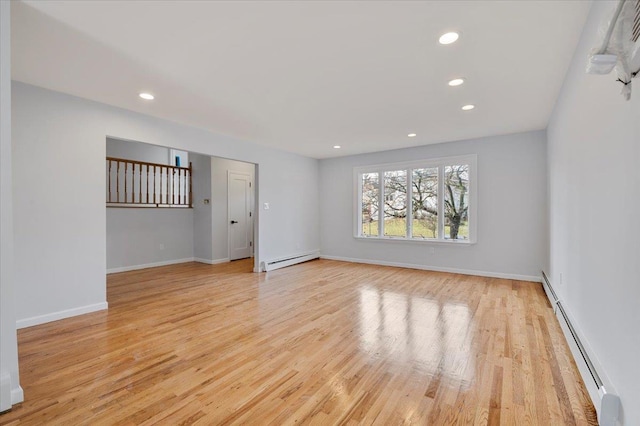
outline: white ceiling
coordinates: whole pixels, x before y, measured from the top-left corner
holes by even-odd
[[[370,1],[283,2],[95,1],[29,1],[12,3],[12,61],[13,79],[40,86],[317,158],[323,158],[545,128],[591,4],[583,1],[517,1]],[[440,34],[449,30],[462,31],[459,42],[445,47],[436,42]],[[448,88],[447,80],[461,76],[467,79],[462,87]],[[143,90],[157,95],[155,101],[143,101],[136,96]],[[478,107],[467,113],[459,108],[470,102]],[[407,133],[419,134],[409,139]]]

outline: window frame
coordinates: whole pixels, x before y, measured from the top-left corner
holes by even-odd
[[[361,240],[392,242],[404,242],[428,244],[446,244],[469,245],[477,243],[477,207],[478,195],[477,172],[477,154],[472,154],[457,156],[453,156],[411,161],[380,164],[354,167],[353,171],[354,189],[354,210],[353,214],[354,238]],[[378,206],[378,236],[368,236],[362,235],[362,187],[361,183],[362,175],[366,173],[378,173],[378,200],[384,200],[384,172],[406,170],[407,174],[407,229],[405,237],[384,236],[384,206]],[[469,237],[465,240],[452,240],[444,238],[444,199],[445,195],[444,188],[444,168],[447,166],[467,164],[469,168],[468,220],[469,226]],[[424,168],[438,168],[438,237],[429,239],[415,238],[411,237],[413,219],[411,214],[413,201],[412,188],[412,169],[421,169]]]

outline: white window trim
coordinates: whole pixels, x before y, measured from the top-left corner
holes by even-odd
[[[354,238],[366,241],[395,242],[404,242],[428,244],[469,245],[477,243],[477,207],[478,195],[477,172],[477,154],[468,154],[470,155],[455,156],[404,162],[389,163],[355,167],[353,172],[354,186],[354,210],[353,214]],[[360,235],[362,216],[360,212],[360,204],[362,197],[362,189],[360,183],[362,173],[379,173],[379,185],[383,185],[384,177],[384,171],[418,168],[431,168],[438,167],[438,194],[444,194],[443,166],[468,163],[469,167],[469,236],[468,240],[448,240],[443,238],[429,239],[419,239],[408,237],[396,237],[384,236],[384,220],[378,219],[381,236],[364,236]],[[444,220],[438,220],[438,235],[444,235]],[[439,202],[438,207],[440,217],[444,217],[444,202]],[[407,211],[411,208],[411,196],[407,194]],[[379,207],[379,214],[382,218],[385,210]],[[406,179],[410,180],[409,172]]]

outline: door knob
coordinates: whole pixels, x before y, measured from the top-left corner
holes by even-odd
[[[232,219],[230,223],[233,224],[235,224],[239,222],[234,220],[233,220]]]

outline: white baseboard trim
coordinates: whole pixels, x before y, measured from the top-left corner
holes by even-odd
[[[196,262],[208,264],[213,265],[225,263],[231,262],[229,258],[215,259],[214,260],[198,258],[197,258],[192,259]]]
[[[24,393],[22,387],[18,385],[17,387],[12,389],[11,392],[11,404],[14,405],[20,403],[24,401]]]
[[[164,261],[145,264],[128,266],[123,267],[119,267],[107,269],[107,274],[117,273],[150,268],[190,262],[197,261],[192,256],[191,258],[177,259]]]
[[[278,269],[307,261],[316,259],[320,257],[319,250],[313,250],[315,251],[308,252],[287,256],[281,257],[267,261],[260,262],[260,271],[267,272],[273,270]]]
[[[58,320],[93,312],[108,309],[108,304],[105,300],[105,302],[98,303],[60,311],[38,316],[16,320],[16,328],[20,329],[46,323]]]
[[[413,269],[461,274],[486,277],[507,279],[523,281],[541,282],[541,277],[534,276],[483,271],[431,266],[405,263],[393,262],[376,260],[360,259],[336,256],[321,255],[320,258],[322,259],[342,261],[354,263],[358,263],[397,267]]]
[[[594,405],[601,424],[613,424],[609,422],[603,422],[603,416],[610,420],[612,414],[617,417],[617,412],[613,413],[604,401],[605,397],[602,391],[606,389],[607,398],[617,397],[616,389],[599,359],[572,313],[568,305],[560,297],[560,293],[555,292],[553,285],[547,276],[547,281],[542,283],[565,338],[588,393]],[[599,386],[587,363],[588,359],[595,374],[600,379],[602,386]],[[579,341],[582,349],[578,345]]]

